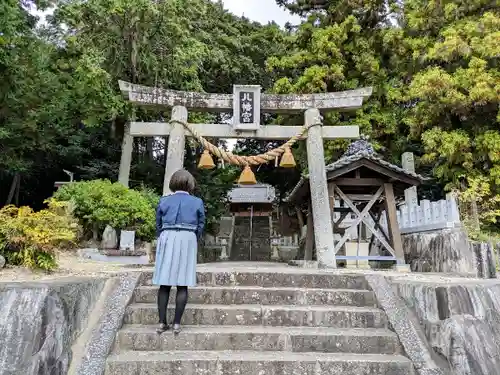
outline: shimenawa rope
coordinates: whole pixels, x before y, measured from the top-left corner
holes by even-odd
[[[298,133],[290,138],[287,142],[282,145],[263,154],[247,156],[236,155],[230,152],[227,152],[212,144],[197,132],[191,125],[191,124],[176,120],[172,120],[169,122],[173,124],[175,123],[183,125],[202,146],[212,154],[231,164],[240,166],[265,164],[276,159],[284,153],[287,148],[291,148],[297,141],[304,137],[309,128],[320,124],[304,125]]]

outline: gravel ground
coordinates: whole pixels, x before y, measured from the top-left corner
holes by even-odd
[[[0,282],[17,281],[37,281],[49,280],[57,278],[72,276],[94,276],[106,274],[114,274],[127,271],[138,270],[138,268],[131,267],[127,267],[121,264],[106,262],[99,262],[80,258],[75,254],[69,253],[59,255],[59,267],[55,272],[47,273],[40,271],[34,271],[21,267],[7,267],[0,270]]]

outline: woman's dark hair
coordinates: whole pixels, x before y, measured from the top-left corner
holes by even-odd
[[[169,184],[169,188],[172,192],[181,191],[185,191],[191,194],[194,192],[196,185],[196,181],[192,175],[192,174],[185,170],[182,169],[175,172],[171,177]]]

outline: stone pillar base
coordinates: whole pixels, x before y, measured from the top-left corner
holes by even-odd
[[[346,242],[345,245],[346,252],[346,256],[361,256],[365,257],[369,255],[369,243],[365,242],[359,242],[359,252],[358,249],[358,242]],[[346,260],[346,268],[351,269],[357,269],[355,268],[364,269],[370,269],[369,260]]]

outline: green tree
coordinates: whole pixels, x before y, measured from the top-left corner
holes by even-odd
[[[1,5],[0,68],[2,72],[2,80],[0,84],[0,178],[3,186],[9,187],[1,194],[8,204],[19,194],[21,180],[29,187],[46,176],[47,166],[65,167],[65,160],[70,160],[82,152],[79,143],[82,136],[82,125],[88,123],[96,123],[106,118],[116,111],[119,106],[115,99],[116,95],[110,85],[110,76],[100,65],[100,54],[91,48],[84,54],[75,54],[72,46],[69,42],[63,50],[49,40],[50,33],[35,28],[36,21],[18,1],[8,0]],[[51,194],[49,190],[39,201]]]
[[[107,224],[119,230],[131,229],[137,231],[138,238],[151,241],[155,238],[155,210],[160,198],[150,191],[129,189],[118,183],[112,183],[108,180],[95,180],[91,181],[75,182],[64,186],[55,193],[54,200],[71,203],[74,208],[74,216],[79,219],[84,231],[84,235],[88,237],[92,234],[96,241]]]
[[[0,113],[0,172],[1,200],[38,206],[53,193],[53,180],[68,180],[62,169],[76,171],[76,179],[116,179],[120,156],[122,135],[127,120],[132,117],[140,121],[156,121],[169,118],[170,114],[153,108],[134,108],[121,97],[117,83],[120,79],[151,86],[161,86],[173,89],[216,92],[231,92],[233,83],[259,83],[269,88],[274,76],[265,72],[265,61],[269,55],[280,55],[284,50],[284,34],[276,24],[261,25],[233,15],[224,10],[222,3],[208,0],[173,0],[158,2],[146,0],[71,0],[60,3],[46,27],[36,26],[36,19],[14,0],[2,4],[2,35],[0,41],[11,49],[0,49],[0,65],[7,78],[0,83],[2,98]],[[144,184],[160,192],[163,184],[167,138],[141,139],[135,138],[130,186],[138,187]],[[196,174],[200,187],[199,193],[208,202],[210,219],[216,219],[224,205],[225,193],[236,177],[233,169],[219,169],[210,172],[196,171],[197,156],[188,154],[200,149],[189,142],[186,151],[185,167]],[[229,114],[205,115],[190,112],[190,122],[222,122],[228,120]]]
[[[282,76],[274,85],[274,91],[286,93],[303,93],[345,90],[365,86],[373,86],[375,92],[363,108],[351,114],[330,114],[324,117],[326,125],[359,124],[362,132],[370,134],[375,146],[389,161],[397,162],[402,151],[414,151],[419,158],[418,171],[431,174],[436,180],[432,188],[422,189],[427,194],[438,196],[445,189],[461,189],[470,201],[472,190],[481,192],[481,201],[496,202],[499,194],[499,160],[500,156],[499,111],[500,86],[499,65],[499,8],[494,1],[476,0],[471,3],[457,0],[430,3],[422,0],[357,2],[350,0],[277,0],[277,3],[304,17],[305,21],[292,31],[287,39],[289,52],[286,56],[269,58],[268,65],[270,70]],[[345,146],[345,141],[326,142],[326,162],[336,158]],[[488,215],[490,223],[498,219],[498,215]],[[486,208],[492,212],[498,212],[498,206]],[[304,154],[299,152],[299,158],[304,166]]]
[[[265,73],[266,56],[281,53],[283,33],[276,24],[264,26],[234,16],[223,9],[222,3],[214,3],[208,0],[152,2],[148,0],[123,1],[119,0],[91,0],[87,1],[72,1],[60,6],[54,16],[53,25],[64,25],[70,28],[69,36],[83,51],[89,48],[96,48],[102,51],[103,61],[102,65],[116,80],[120,79],[151,86],[161,86],[174,89],[216,92],[231,92],[233,83],[259,83],[269,86],[273,77]],[[133,168],[131,172],[132,187],[143,182],[160,191],[162,187],[167,139],[135,139]],[[209,225],[218,218],[225,204],[226,193],[235,178],[233,170],[218,170],[210,172],[197,171],[193,150],[202,151],[188,143],[185,162],[186,168],[196,175],[200,186],[199,193],[208,206]],[[168,118],[170,114],[136,107],[133,114],[137,120],[152,121]],[[221,122],[228,118],[228,114],[206,115],[190,113],[190,122]],[[114,123],[117,134],[121,134],[125,121],[132,113],[129,108],[118,115]],[[96,162],[87,171],[98,171],[100,166]]]
[[[401,101],[410,105],[405,118],[412,139],[421,139],[424,152],[423,161],[434,165],[433,172],[436,178],[446,185],[446,189],[459,189],[465,200],[473,205],[480,204],[480,214],[486,225],[496,223],[500,217],[500,67],[500,11],[496,2],[476,1],[467,3],[456,1],[445,4],[431,3],[425,7],[421,1],[407,1],[404,11],[403,29],[393,33],[394,41],[400,44],[401,52],[411,57],[410,65],[414,73],[408,86],[401,90]]]
[[[405,148],[406,140],[400,137],[403,112],[397,105],[392,94],[400,80],[400,73],[392,67],[398,62],[386,48],[384,38],[386,30],[390,28],[391,7],[383,0],[361,3],[349,0],[337,1],[277,1],[306,19],[288,38],[288,54],[281,58],[269,58],[268,67],[271,71],[280,72],[281,78],[274,84],[274,91],[282,93],[316,93],[348,90],[371,85],[374,89],[373,95],[361,109],[353,113],[330,113],[325,116],[325,125],[360,125],[362,133],[371,135],[379,149],[387,148],[389,157],[393,152],[396,156]],[[332,141],[325,144],[327,162],[337,158],[348,142],[342,141]]]

